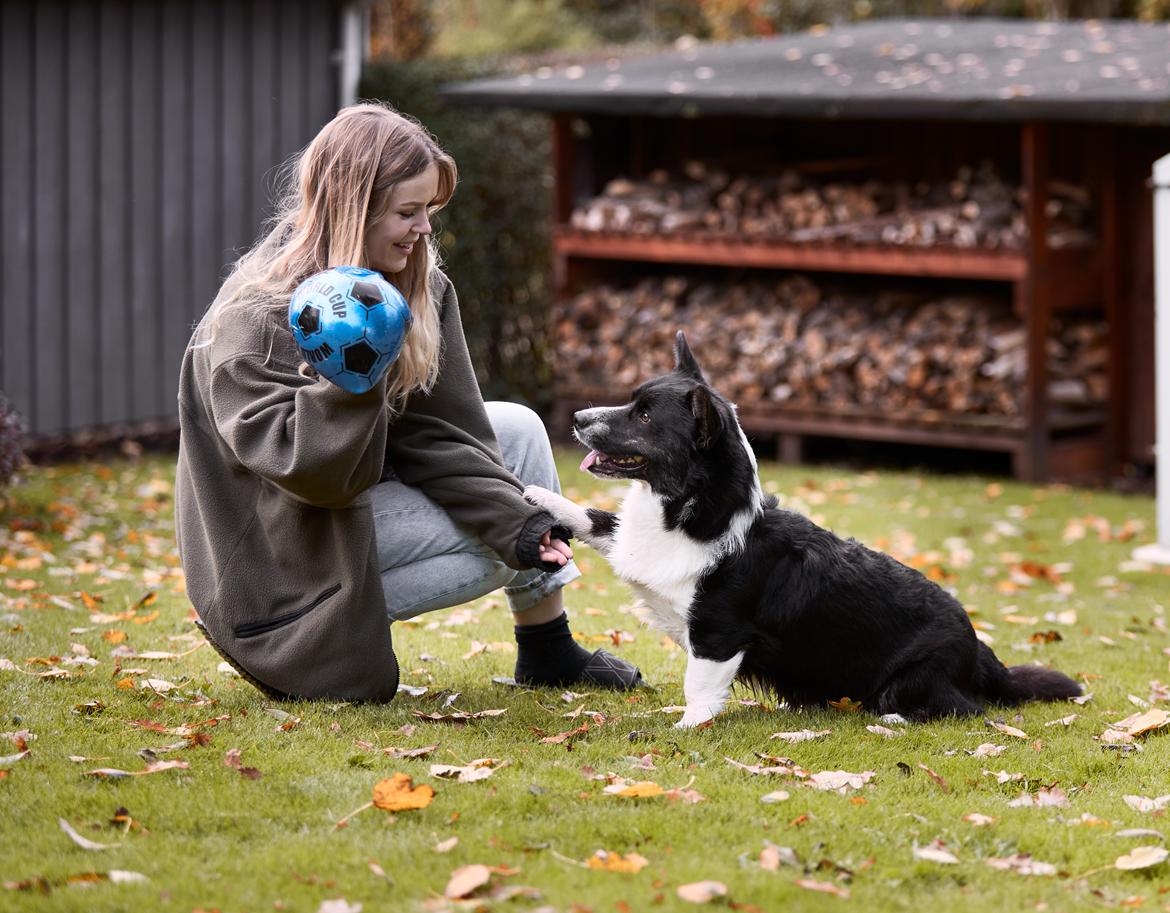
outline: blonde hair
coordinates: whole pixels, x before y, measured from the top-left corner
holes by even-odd
[[[212,341],[226,315],[235,310],[263,310],[285,327],[289,299],[299,283],[316,272],[338,265],[367,266],[365,244],[367,228],[387,214],[394,187],[436,165],[439,178],[437,195],[427,209],[438,210],[451,199],[457,180],[456,165],[425,127],[383,103],[367,102],[343,108],[317,135],[305,149],[281,168],[281,190],[266,235],[237,260],[193,337],[191,345],[206,345]],[[410,306],[414,323],[392,368],[387,391],[387,406],[395,413],[412,390],[430,390],[439,372],[440,324],[431,279],[440,262],[435,241],[429,235],[410,252],[404,268],[392,278]]]

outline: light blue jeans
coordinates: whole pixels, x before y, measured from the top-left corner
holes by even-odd
[[[387,613],[392,621],[408,619],[427,612],[468,602],[503,587],[512,612],[530,609],[581,574],[572,560],[555,572],[532,569],[519,572],[507,566],[497,554],[469,530],[456,524],[443,508],[418,489],[391,478],[371,488],[376,542]],[[560,486],[547,433],[538,415],[526,407],[506,402],[486,402],[487,412],[501,450],[504,464],[524,485],[534,484],[560,492]]]

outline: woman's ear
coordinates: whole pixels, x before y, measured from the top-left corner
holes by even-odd
[[[724,430],[723,418],[718,404],[707,387],[699,384],[690,392],[691,411],[696,421],[695,434],[695,444],[701,450],[709,449],[722,434]]]

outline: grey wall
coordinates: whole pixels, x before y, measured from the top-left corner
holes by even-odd
[[[129,425],[174,423],[178,365],[192,326],[212,300],[227,265],[254,240],[267,213],[277,165],[304,145],[335,112],[338,95],[338,12],[335,3],[308,0],[0,0],[0,387],[25,417],[34,438]]]

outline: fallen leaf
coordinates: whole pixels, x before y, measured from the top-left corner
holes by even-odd
[[[942,777],[923,763],[919,763],[918,767],[924,771],[939,787],[943,793],[950,793],[950,787]]]
[[[1127,795],[1123,797],[1124,802],[1132,808],[1141,812],[1149,812],[1160,811],[1170,806],[1170,794],[1152,798],[1133,795]]]
[[[579,727],[551,736],[540,739],[540,743],[545,744],[561,744],[574,739],[578,736],[582,735],[590,730],[590,723],[584,722]]]
[[[862,708],[862,704],[851,699],[846,696],[836,700],[831,700],[828,702],[830,706],[839,711],[853,713],[859,712]]]
[[[390,778],[378,781],[373,788],[373,805],[387,811],[404,811],[424,808],[434,799],[435,791],[431,786],[424,784],[414,787],[411,776],[403,773],[396,773]]]
[[[787,791],[781,790],[777,790],[768,793],[761,797],[760,801],[766,804],[772,804],[788,800],[791,796]]]
[[[381,752],[391,758],[396,759],[411,759],[425,757],[432,753],[439,747],[439,742],[431,745],[410,749],[390,747],[382,748]]]
[[[173,769],[189,769],[189,762],[173,760],[149,763],[144,770],[131,772],[113,768],[101,768],[85,772],[84,776],[115,779],[133,776],[140,776]]]
[[[987,725],[996,730],[1004,734],[1012,737],[1026,740],[1030,738],[1026,733],[1019,729],[1005,724],[990,720],[986,720]]]
[[[770,735],[769,739],[780,739],[789,744],[794,744],[826,736],[830,734],[832,730],[826,730],[816,731],[805,729],[803,730],[788,732],[778,732]]]
[[[992,817],[984,815],[980,813],[970,813],[966,815],[961,819],[975,826],[988,826],[999,820],[997,817]]]
[[[846,888],[827,882],[820,881],[813,879],[796,879],[794,884],[804,889],[829,894],[846,899],[850,897],[850,891]]]
[[[599,849],[584,862],[590,868],[604,871],[635,874],[640,871],[648,864],[648,860],[637,853],[622,854],[609,852],[603,849]]]
[[[693,789],[676,788],[667,790],[664,794],[667,799],[671,801],[675,801],[685,804],[696,804],[706,800],[705,796]]]
[[[1155,846],[1140,846],[1135,848],[1128,853],[1118,857],[1114,864],[1117,869],[1124,870],[1134,870],[1146,868],[1163,863],[1170,855],[1170,850]]]
[[[1030,854],[1016,854],[1009,857],[990,857],[984,859],[985,864],[1002,871],[1010,871],[1021,875],[1044,876],[1053,876],[1057,874],[1057,869],[1053,864],[1033,860]]]
[[[898,737],[903,734],[881,725],[874,724],[866,726],[867,731],[888,738],[893,738]]]
[[[972,757],[998,757],[1006,750],[1006,746],[998,745],[991,743],[982,743],[975,749],[968,752]]]
[[[458,836],[453,836],[440,842],[433,847],[434,851],[438,853],[447,853],[457,845],[459,841]]]
[[[362,903],[357,903],[351,904],[346,900],[342,898],[334,899],[322,901],[316,912],[317,913],[362,913],[363,907]]]
[[[492,874],[492,868],[482,864],[472,864],[458,868],[452,872],[448,883],[444,891],[444,896],[450,899],[460,899],[465,898],[481,887],[489,882]]]
[[[122,844],[103,844],[94,842],[86,838],[80,834],[64,819],[59,817],[58,822],[62,830],[79,846],[87,850],[97,851],[116,848]]]
[[[676,893],[679,898],[692,903],[707,903],[719,897],[727,896],[727,887],[722,882],[707,880],[698,882],[681,885],[677,888]]]
[[[1134,716],[1114,725],[1133,737],[1140,736],[1164,727],[1170,724],[1170,712],[1160,708],[1153,708],[1143,713]]]
[[[664,793],[663,788],[658,784],[651,781],[639,781],[631,784],[617,783],[605,787],[604,792],[626,798],[645,798],[656,797]]]
[[[501,760],[490,758],[480,758],[472,761],[465,766],[432,764],[429,769],[429,775],[459,782],[473,782],[489,778],[494,772],[494,768],[501,766]]]
[[[877,774],[873,771],[866,771],[855,773],[840,770],[836,771],[824,771],[810,775],[807,781],[808,785],[815,789],[825,791],[833,791],[843,795],[852,790],[860,789],[865,785]]]
[[[926,847],[914,847],[912,852],[915,859],[943,864],[956,864],[959,862],[958,858],[948,851],[942,848],[944,846],[937,841],[933,844]]]

